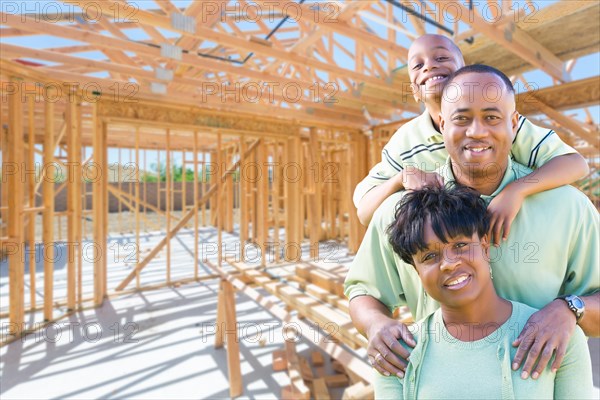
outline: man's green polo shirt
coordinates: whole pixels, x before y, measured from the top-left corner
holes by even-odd
[[[521,302],[538,309],[543,307],[559,295],[568,294],[587,295],[600,290],[599,218],[597,210],[583,193],[571,186],[564,186],[526,197],[512,225],[509,237],[499,248],[491,248],[490,255],[495,287],[499,295],[510,300]],[[437,302],[425,295],[419,278],[413,266],[405,263],[395,254],[388,240],[387,228],[393,220],[397,203],[404,193],[400,191],[388,197],[376,211],[358,251],[350,267],[345,283],[345,294],[349,299],[361,295],[372,295],[392,310],[402,305],[407,305],[416,321],[422,319],[438,308]],[[531,173],[530,169],[510,160],[506,172],[497,190],[490,196],[482,196],[488,204],[507,184]],[[455,181],[448,158],[446,164],[437,172],[448,182]]]
[[[443,140],[442,134],[436,130],[427,110],[419,116],[408,122],[399,128],[382,150],[382,159],[357,186],[354,191],[353,200],[357,207],[360,200],[369,190],[383,183],[403,170],[411,166],[427,172],[435,171],[445,163],[448,156]],[[520,115],[515,137],[511,149],[511,158],[521,164],[533,169],[537,169],[553,158],[562,155],[576,153],[576,150],[564,143],[553,130],[536,126],[524,117]]]

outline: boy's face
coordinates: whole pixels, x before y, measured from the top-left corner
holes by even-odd
[[[464,64],[463,56],[458,49],[448,38],[438,35],[424,35],[415,40],[409,49],[408,58],[408,70],[414,97],[417,102],[422,101],[425,103],[434,102],[438,104],[441,100],[442,88],[448,76],[463,66]]]
[[[489,289],[488,285],[492,284],[491,280],[489,262],[489,245],[486,237],[480,238],[476,232],[470,237],[461,236],[450,239],[448,243],[443,243],[434,233],[429,222],[425,228],[424,237],[427,247],[413,256],[413,262],[422,282],[424,289],[433,299],[446,306],[453,307],[466,305],[477,300],[484,291]]]

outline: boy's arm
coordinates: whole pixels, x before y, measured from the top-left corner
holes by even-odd
[[[578,153],[570,153],[553,158],[530,174],[509,184],[516,186],[516,190],[520,191],[526,197],[530,195],[561,186],[570,184],[586,176],[589,172],[589,167],[585,159]]]
[[[584,158],[578,152],[555,157],[528,175],[510,183],[493,199],[488,208],[492,215],[490,227],[490,233],[492,237],[492,243],[499,244],[501,239],[505,241],[509,234],[511,225],[520,208],[523,201],[527,196],[572,183],[586,176],[589,172],[589,168]]]
[[[365,194],[359,201],[357,208],[357,215],[362,225],[367,226],[371,220],[374,212],[384,200],[392,194],[401,190],[404,189],[403,182],[403,171],[400,171],[398,174],[392,177],[382,184],[374,187]]]
[[[423,171],[413,166],[406,166],[403,170],[389,179],[384,183],[369,190],[360,200],[357,207],[357,215],[360,221],[364,226],[368,226],[375,211],[388,196],[401,190],[416,190],[426,186],[443,186],[443,179],[436,173],[431,173]]]

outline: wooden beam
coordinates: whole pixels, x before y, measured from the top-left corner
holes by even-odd
[[[136,238],[135,257],[135,262],[138,263],[140,259],[141,248],[140,245],[140,177],[140,157],[139,152],[140,148],[140,128],[136,126],[135,133],[135,196],[135,206],[134,210],[135,214],[135,234]],[[139,274],[137,274],[136,279],[136,288],[140,288],[140,283]],[[146,209],[144,207],[144,212]]]
[[[257,148],[256,155],[257,163],[260,174],[256,183],[257,195],[256,207],[257,211],[256,215],[257,223],[257,237],[255,241],[261,249],[261,258],[260,260],[261,266],[266,266],[268,246],[268,221],[269,199],[269,176],[267,168],[268,152],[267,142],[263,140]]]
[[[170,284],[171,276],[171,239],[176,233],[171,233],[171,220],[170,216],[173,208],[172,204],[173,184],[171,173],[171,159],[170,136],[170,129],[166,129],[166,154],[165,169],[166,175],[165,179],[166,183],[165,193],[166,231],[166,282],[168,286]],[[139,276],[139,270],[136,275]]]
[[[44,205],[43,220],[44,278],[44,304],[43,306],[44,320],[49,321],[53,319],[54,273],[55,247],[54,246],[54,210],[55,206],[54,195],[55,182],[50,177],[54,176],[56,169],[54,162],[54,152],[55,148],[54,137],[54,102],[49,101],[45,101],[44,106],[45,110],[44,151],[43,161],[44,165],[43,174],[43,201]]]
[[[166,212],[164,212],[157,207],[147,202],[140,199],[136,200],[134,196],[133,196],[119,188],[112,185],[108,187],[109,192],[116,196],[120,196],[124,199],[128,200],[133,208],[137,205],[138,207],[142,206],[149,209],[153,211],[158,215],[162,216],[166,218]],[[178,219],[179,218],[172,214],[169,216],[174,219]]]
[[[222,184],[223,180],[227,178],[226,174],[221,177],[215,176],[216,180],[215,184],[215,197],[216,201],[211,203],[210,211],[212,216],[216,217],[217,239],[217,266],[221,268],[222,262],[222,238],[223,216],[223,211],[224,205],[221,198],[223,184]],[[217,147],[215,151],[216,157],[214,158],[211,155],[211,161],[214,159],[217,166],[225,165],[222,159],[222,136],[220,130],[217,133]]]
[[[67,173],[67,218],[68,224],[67,235],[68,239],[67,275],[67,308],[72,311],[76,309],[77,289],[77,261],[79,257],[78,240],[78,228],[80,213],[81,179],[80,148],[77,146],[79,137],[78,124],[79,115],[74,92],[68,94],[70,96],[67,106],[66,120],[67,128],[67,157],[70,168]]]
[[[199,162],[198,155],[198,131],[194,131],[193,158],[194,169],[193,174],[193,199],[194,221],[194,277],[198,278],[199,256],[199,216],[198,212],[199,188],[200,183],[198,173]],[[204,174],[203,169],[202,172]]]
[[[589,145],[595,147],[596,149],[600,149],[600,133],[598,130],[590,131],[582,126],[582,123],[578,122],[567,116],[555,110],[543,102],[532,97],[535,102],[535,106],[542,112],[564,127],[570,130],[582,139],[586,141]]]
[[[36,288],[36,265],[35,222],[37,216],[37,212],[25,214],[25,239],[28,250],[29,258],[29,265],[28,265],[30,277],[29,283],[30,299],[30,304],[33,309],[37,309],[36,300],[37,293]],[[30,95],[26,97],[27,105],[28,127],[27,137],[28,141],[27,156],[23,165],[26,172],[31,171],[35,171],[35,136],[34,132],[35,128],[34,121],[34,96]],[[36,181],[35,177],[27,173],[23,185],[27,184],[28,208],[35,208],[36,197],[35,189]]]
[[[201,103],[203,108],[229,112],[238,112],[242,111],[248,114],[264,116],[266,107],[263,103],[250,103],[233,101],[229,105],[218,97],[214,98],[210,96],[187,95],[182,93],[173,93],[166,95],[158,95],[143,87],[137,87],[133,86],[132,90],[126,90],[122,82],[100,78],[96,78],[79,74],[67,73],[60,71],[44,69],[48,76],[67,82],[75,81],[84,86],[93,85],[102,89],[107,97],[120,96],[118,101],[127,102],[136,102],[142,99],[162,99],[167,102],[174,102],[173,96],[176,96],[175,102],[185,101],[188,106]],[[353,128],[362,128],[366,123],[364,116],[358,114],[352,115],[339,113],[334,110],[329,111],[324,108],[318,109],[307,108],[301,109],[286,109],[280,108],[271,110],[279,117],[294,121],[299,121],[331,125],[338,125]],[[121,90],[116,93],[114,89],[115,85],[120,85]]]
[[[294,53],[281,52],[280,50],[242,38],[227,34],[220,33],[204,27],[197,23],[195,29],[195,33],[191,33],[181,29],[174,28],[168,18],[140,9],[136,11],[136,19],[140,20],[140,25],[148,25],[158,27],[179,33],[186,36],[209,41],[238,49],[245,54],[249,51],[265,57],[272,57],[299,65],[313,68],[335,74],[341,76],[347,76],[357,81],[357,83],[363,82],[367,82],[380,89],[386,91],[392,91],[396,90],[388,83],[384,80],[358,73],[349,69],[338,67],[337,65],[324,62]],[[82,0],[83,4],[91,3],[97,6],[100,5],[102,10],[108,12],[116,8],[120,12],[126,12],[126,5],[105,0],[98,2],[94,0]]]
[[[218,297],[216,322],[215,337],[214,348],[218,349],[223,347],[226,339],[225,334],[225,301],[226,303],[225,294],[221,281],[218,292]]]
[[[524,115],[535,114],[538,110],[536,105],[538,100],[551,106],[554,110],[561,111],[596,105],[600,104],[600,86],[598,76],[592,77],[540,89],[533,87],[528,91],[522,92],[516,96],[517,106],[517,110]]]
[[[230,396],[234,398],[243,394],[243,382],[241,374],[240,357],[239,342],[235,306],[235,295],[233,285],[228,280],[221,280],[221,289],[223,292],[222,300],[225,301],[224,307],[225,315],[225,332],[227,349],[228,371],[230,390]]]
[[[180,13],[180,10],[176,7],[168,0],[161,0],[156,2],[156,3],[163,11],[166,15],[169,15],[173,13]]]
[[[83,308],[83,266],[82,243],[82,229],[83,211],[86,206],[84,206],[82,194],[85,195],[85,185],[82,173],[84,164],[82,150],[82,121],[83,117],[81,109],[81,100],[75,91],[74,99],[76,112],[75,127],[75,131],[76,137],[74,141],[77,160],[76,171],[77,177],[75,181],[77,197],[75,205],[76,207],[75,213],[76,229],[76,234],[75,238],[77,245],[76,271],[77,275],[76,279],[77,283],[77,302],[78,308]]]
[[[176,234],[194,215],[194,210],[192,209],[184,214],[178,223],[167,234],[148,254],[129,274],[116,288],[115,290],[120,291],[124,289],[133,279],[137,273],[139,273],[162,249],[165,246],[168,239]],[[198,204],[200,206],[209,200],[209,199],[216,190],[217,185],[213,184],[203,195]],[[239,160],[225,171],[223,173],[218,179],[221,179],[234,171],[238,166],[240,161]],[[248,148],[244,158],[251,152],[253,151],[260,141],[256,139]],[[212,208],[211,213],[215,211]]]
[[[361,30],[357,31],[357,27],[352,25],[345,21],[338,18],[341,12],[340,3],[325,3],[328,9],[326,12],[319,7],[309,4],[301,4],[295,3],[295,7],[290,7],[290,2],[279,0],[275,1],[263,0],[259,0],[255,2],[271,9],[276,9],[291,17],[297,17],[299,9],[307,17],[303,18],[310,23],[318,26],[322,29],[329,32],[334,32],[347,37],[366,46],[375,46],[404,60],[407,60],[408,50],[404,47],[396,44],[395,42],[389,41],[365,30]]]
[[[285,340],[284,344],[287,363],[287,368],[291,386],[291,392],[292,398],[296,399],[309,400],[310,398],[310,391],[304,382],[301,371],[301,367],[298,356],[296,352],[295,342],[291,340]],[[283,333],[286,338],[288,333],[284,331]],[[295,335],[295,331],[290,334]]]
[[[108,233],[106,224],[108,212],[108,173],[101,173],[108,170],[108,162],[106,144],[106,134],[107,136],[106,124],[99,120],[97,115],[98,111],[96,103],[93,107],[93,112],[92,117],[94,129],[93,146],[93,152],[94,160],[101,174],[93,183],[92,187],[93,199],[93,222],[94,240],[97,245],[94,248],[94,303],[97,307],[102,304],[106,293],[107,265],[107,237]]]
[[[184,11],[184,16],[192,17],[196,19],[202,18],[202,21],[197,23],[202,23],[211,28],[221,17],[221,13],[207,14],[206,12],[202,12],[202,8],[207,6],[200,2],[192,2]],[[202,40],[199,40],[188,37],[181,37],[176,40],[175,44],[185,50],[197,49],[202,44]],[[166,69],[175,69],[175,76],[182,76],[186,69],[190,70],[194,70],[197,68],[190,68],[189,66],[181,65],[174,60],[169,60],[166,65]],[[218,9],[228,2],[228,0],[218,0],[211,3]]]
[[[341,362],[349,370],[362,378],[365,382],[370,383],[372,379],[372,367],[352,353],[333,341],[328,335],[314,335],[314,326],[295,316],[293,316],[281,306],[260,292],[254,289],[232,274],[217,268],[211,263],[207,261],[207,266],[215,273],[220,275],[223,279],[227,279],[239,292],[244,294],[263,307],[270,313],[285,323],[291,326],[294,325],[298,327],[298,334],[319,347],[332,357]]]
[[[284,188],[285,192],[286,234],[286,243],[284,247],[284,257],[286,261],[294,261],[298,262],[301,258],[302,230],[303,219],[300,212],[300,200],[302,196],[302,175],[304,171],[301,166],[301,157],[302,145],[299,137],[295,136],[288,138],[286,146],[287,151],[286,160],[283,171],[285,182]]]
[[[562,82],[571,81],[562,61],[546,48],[536,41],[527,33],[517,26],[517,24],[513,21],[508,22],[503,26],[487,23],[475,10],[471,11],[460,2],[453,2],[453,7],[448,7],[444,10],[479,32],[480,32],[501,46],[514,53],[528,62],[533,66],[538,68],[547,73],[554,78]]]
[[[161,59],[160,50],[155,47],[86,31],[83,37],[81,31],[77,29],[41,21],[24,25],[18,16],[0,13],[1,18],[6,17],[7,24],[13,24],[40,34],[47,34],[72,40],[78,38],[82,41],[107,49],[118,49],[126,51],[134,51],[139,54],[143,54]],[[323,88],[317,91],[315,87],[315,82],[288,79],[261,71],[256,71],[249,68],[241,68],[233,66],[229,63],[216,61],[184,53],[179,64],[194,67],[200,65],[209,70],[226,72],[234,75],[256,79],[261,83],[265,82],[270,84],[273,90],[288,87],[295,87],[299,85],[302,89],[312,91],[314,98],[324,101],[324,96],[331,94]],[[357,102],[361,101],[386,107],[393,110],[398,108],[388,101],[382,100],[375,96],[367,97],[357,93],[351,93],[338,92],[334,94],[336,98]],[[94,60],[92,61],[83,61],[81,65],[89,67],[95,65],[109,68],[109,63]],[[131,68],[121,64],[117,67],[124,73],[132,73]],[[1,44],[6,51],[20,49],[19,46]],[[151,73],[140,68],[138,72],[139,76],[148,77]],[[36,54],[52,57],[43,50],[38,50]],[[204,87],[207,91],[208,89],[206,81]],[[29,53],[37,51],[29,49]],[[55,62],[64,62],[64,59]]]
[[[322,166],[321,152],[318,131],[314,128],[310,128],[310,169],[312,172],[308,178],[311,180],[308,210],[309,212],[309,226],[310,238],[311,260],[318,260],[319,254],[319,244],[321,236],[322,226],[322,192],[321,194],[322,182],[321,178],[323,164]]]
[[[23,239],[22,212],[24,201],[24,186],[21,181],[21,173],[23,154],[23,105],[21,101],[21,93],[8,93],[8,125],[7,148],[5,153],[7,165],[3,166],[3,175],[7,177],[7,190],[10,194],[8,198],[8,236],[5,249],[8,256],[9,290],[9,325],[8,330],[9,334],[18,335],[24,330],[24,263],[21,258],[23,251]],[[9,81],[16,86],[21,83],[18,79],[11,77]]]
[[[243,175],[247,164],[247,160],[244,155],[247,154],[247,145],[245,137],[240,137],[240,155],[241,155],[239,167],[240,174],[239,185],[239,204],[240,220],[239,227],[240,249],[240,253],[241,259],[245,259],[245,246],[248,239],[249,217],[250,180]]]
[[[423,21],[412,14],[408,13],[406,13],[418,36],[422,36],[422,35],[426,34]],[[412,8],[414,7],[416,3],[415,3],[411,0],[401,0],[401,3],[406,6]]]

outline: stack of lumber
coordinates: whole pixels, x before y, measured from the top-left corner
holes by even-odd
[[[330,342],[343,345],[353,350],[366,348],[368,342],[354,327],[349,315],[348,301],[343,295],[343,280],[346,273],[345,266],[305,262],[266,268],[226,259],[227,263],[234,268],[236,277],[252,287],[261,288],[285,304],[288,311],[295,311],[300,318],[310,321]],[[370,377],[357,375],[332,356],[330,365],[335,374],[326,374],[322,354],[315,350],[311,355],[311,362],[296,353],[294,341],[285,341],[285,348],[273,351],[273,367],[275,371],[287,370],[291,384],[282,389],[281,398],[306,399],[323,399],[330,398],[329,388],[345,388],[343,397],[348,399],[373,398],[373,390],[369,382]],[[411,314],[404,310],[396,316],[408,322]],[[364,362],[364,357],[355,353],[357,358]]]

